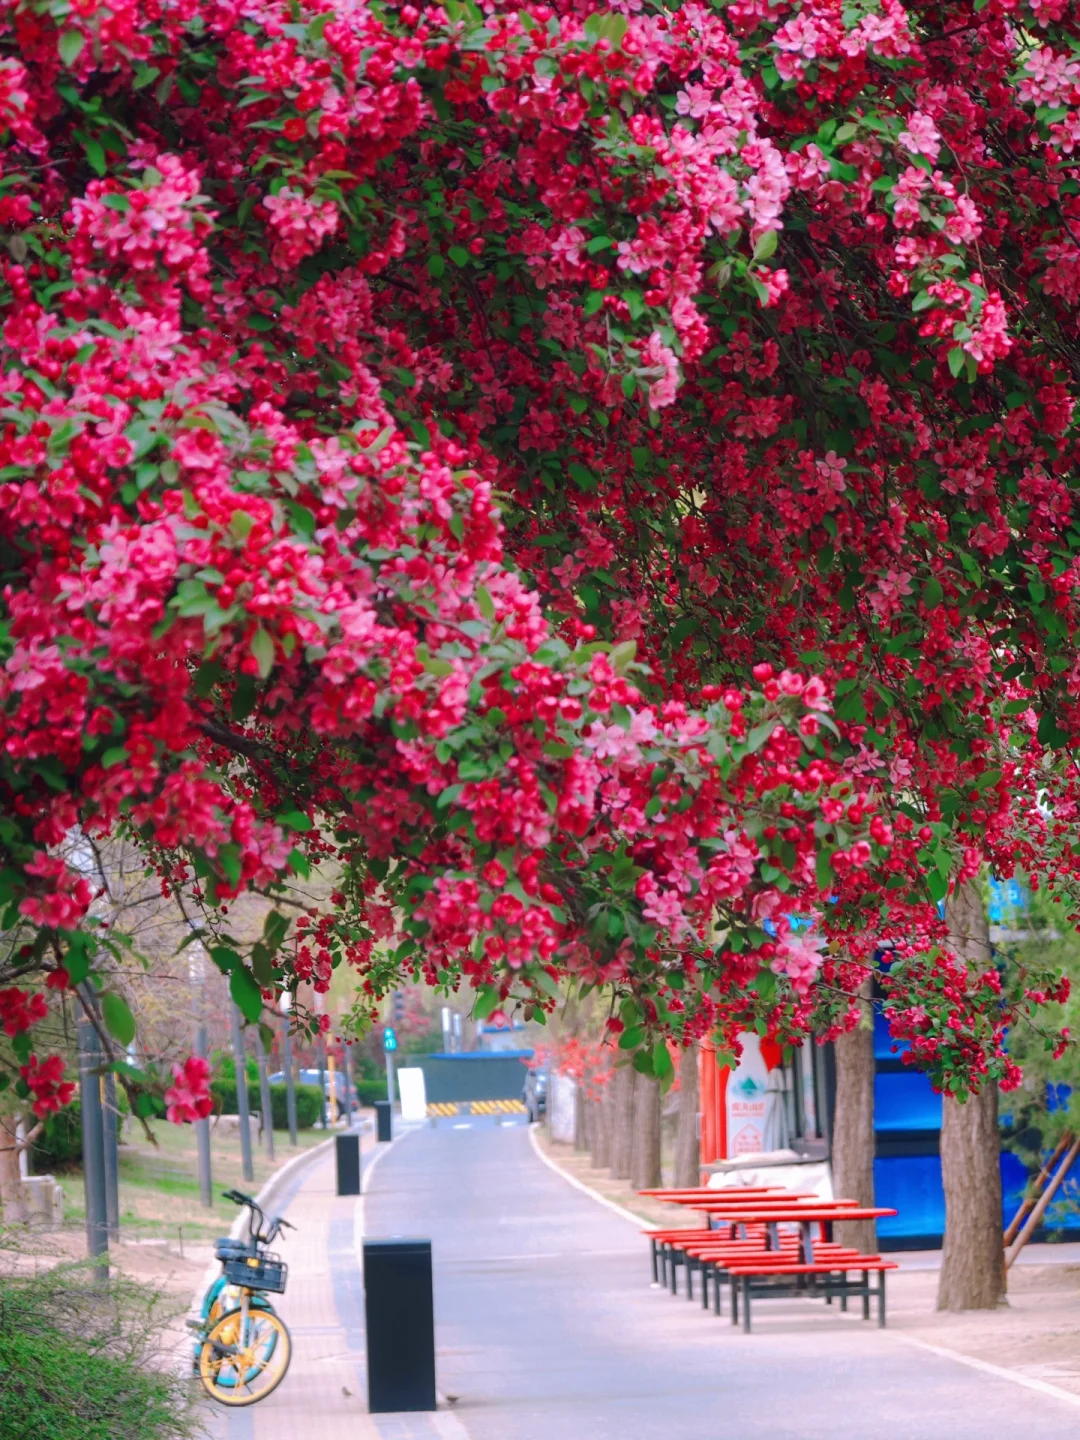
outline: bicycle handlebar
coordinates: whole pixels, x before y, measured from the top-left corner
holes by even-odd
[[[263,1225],[267,1218],[264,1212],[253,1198],[236,1189],[223,1192],[223,1197],[238,1205],[248,1208],[251,1212],[249,1220],[249,1237],[257,1243],[270,1244],[283,1229],[296,1229],[293,1225],[280,1216],[271,1218],[268,1229],[264,1232]]]

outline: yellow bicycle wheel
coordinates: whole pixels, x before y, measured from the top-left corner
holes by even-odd
[[[272,1310],[252,1308],[247,1311],[246,1322],[242,1309],[232,1310],[223,1315],[210,1327],[199,1353],[199,1373],[202,1384],[213,1400],[221,1404],[237,1407],[250,1405],[264,1399],[280,1384],[286,1373],[291,1359],[291,1340],[287,1327]]]

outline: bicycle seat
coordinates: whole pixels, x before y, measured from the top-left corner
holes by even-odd
[[[215,1243],[215,1258],[220,1261],[242,1258],[248,1253],[248,1246],[244,1240],[227,1237],[221,1237]]]

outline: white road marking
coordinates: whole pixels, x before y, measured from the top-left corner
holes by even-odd
[[[570,1185],[588,1195],[594,1200],[641,1229],[650,1230],[660,1228],[604,1196],[594,1189],[566,1172],[543,1152],[538,1143],[535,1132],[538,1127],[530,1124],[528,1132],[530,1143],[537,1157],[550,1169]]]

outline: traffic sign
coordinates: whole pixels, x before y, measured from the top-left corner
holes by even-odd
[[[383,1033],[384,1047],[384,1051],[389,1052],[396,1051],[398,1045],[396,1032],[394,1028],[390,1026],[386,1026]]]

